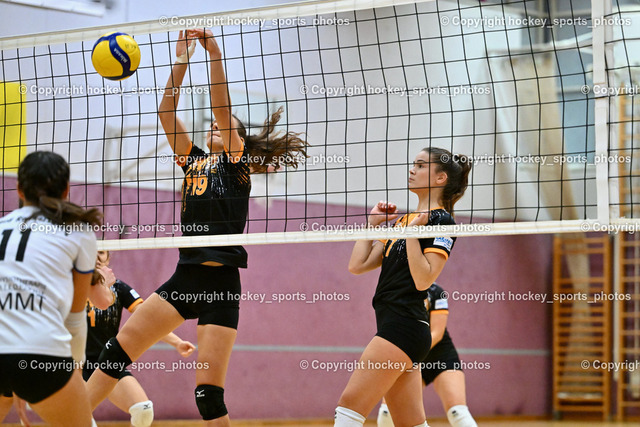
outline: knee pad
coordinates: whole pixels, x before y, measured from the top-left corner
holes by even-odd
[[[195,396],[196,404],[203,420],[213,420],[224,416],[228,414],[228,412],[224,402],[224,389],[218,386],[208,385],[198,385],[195,390]]]
[[[131,359],[121,347],[119,343],[115,337],[111,337],[107,342],[98,359],[98,366],[101,371],[113,378],[119,379],[120,375],[128,365],[132,363]]]
[[[478,427],[474,419],[470,413],[468,407],[465,405],[457,405],[450,408],[447,412],[447,417],[451,426],[456,427]]]
[[[382,403],[379,409],[378,414],[377,423],[377,427],[395,427],[391,416],[387,406],[385,403]]]
[[[335,410],[335,418],[334,427],[362,427],[366,419],[365,417],[358,413],[350,409],[344,407],[338,406]]]
[[[129,412],[131,416],[131,423],[133,427],[148,427],[152,424],[154,417],[153,405],[152,401],[148,400],[134,404],[129,408]]]

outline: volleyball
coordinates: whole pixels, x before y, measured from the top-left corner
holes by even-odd
[[[95,69],[101,76],[107,79],[116,81],[126,79],[134,73],[139,65],[141,56],[139,47],[137,43],[130,35],[120,32],[113,32],[104,35],[97,40],[93,47],[92,54],[92,62]]]

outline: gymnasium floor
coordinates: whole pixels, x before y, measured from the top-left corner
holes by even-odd
[[[477,420],[480,427],[509,427],[513,426],[532,427],[620,427],[638,426],[638,422],[628,422],[624,423],[620,422],[584,421],[556,421],[534,420],[524,420],[520,421],[516,418],[510,418],[505,420],[489,419],[483,419],[481,418]],[[313,420],[297,421],[283,420],[279,421],[275,420],[263,421],[254,420],[252,421],[240,421],[232,421],[232,427],[274,427],[278,426],[293,427],[333,427],[333,421]],[[186,421],[179,421],[160,421],[152,423],[154,426],[165,427],[199,427],[203,424],[194,420]],[[98,422],[99,427],[129,427],[129,424],[125,422]],[[429,422],[430,427],[449,427],[449,424],[443,419],[436,419]],[[368,420],[365,426],[371,427],[376,426],[375,420]],[[3,426],[12,427],[22,427],[18,424],[3,424]]]

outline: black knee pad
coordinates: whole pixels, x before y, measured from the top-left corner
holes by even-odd
[[[228,412],[224,402],[224,389],[218,386],[208,385],[198,385],[195,390],[195,397],[197,406],[203,420],[213,420],[224,416],[228,414]]]
[[[98,359],[98,367],[101,371],[115,379],[119,379],[121,374],[125,369],[129,365],[133,362],[121,347],[119,343],[115,337],[111,337],[107,342]]]

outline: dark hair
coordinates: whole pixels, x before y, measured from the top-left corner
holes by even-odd
[[[243,123],[236,117],[234,117],[238,123],[237,130],[240,137],[243,138],[250,160],[260,159],[262,161],[256,162],[249,162],[249,166],[254,173],[262,173],[266,172],[269,165],[273,165],[276,170],[281,166],[290,166],[294,168],[298,167],[302,159],[307,157],[306,148],[309,144],[305,140],[300,137],[301,133],[289,132],[283,134],[280,132],[275,132],[275,125],[279,122],[284,107],[280,107],[264,123],[262,130],[256,135],[247,135],[246,129]]]
[[[468,178],[471,168],[471,161],[467,156],[454,154],[447,150],[442,148],[431,147],[422,149],[429,154],[431,163],[438,165],[438,172],[442,171],[447,174],[447,181],[442,192],[442,201],[444,209],[451,214],[453,214],[454,205],[464,194],[468,185]]]
[[[55,224],[61,225],[85,222],[94,225],[100,225],[102,216],[96,208],[85,210],[78,206],[61,198],[69,185],[70,173],[69,165],[60,155],[47,151],[37,151],[27,155],[22,161],[18,169],[18,188],[23,193],[26,200],[38,208],[40,210],[33,216],[42,215]]]

